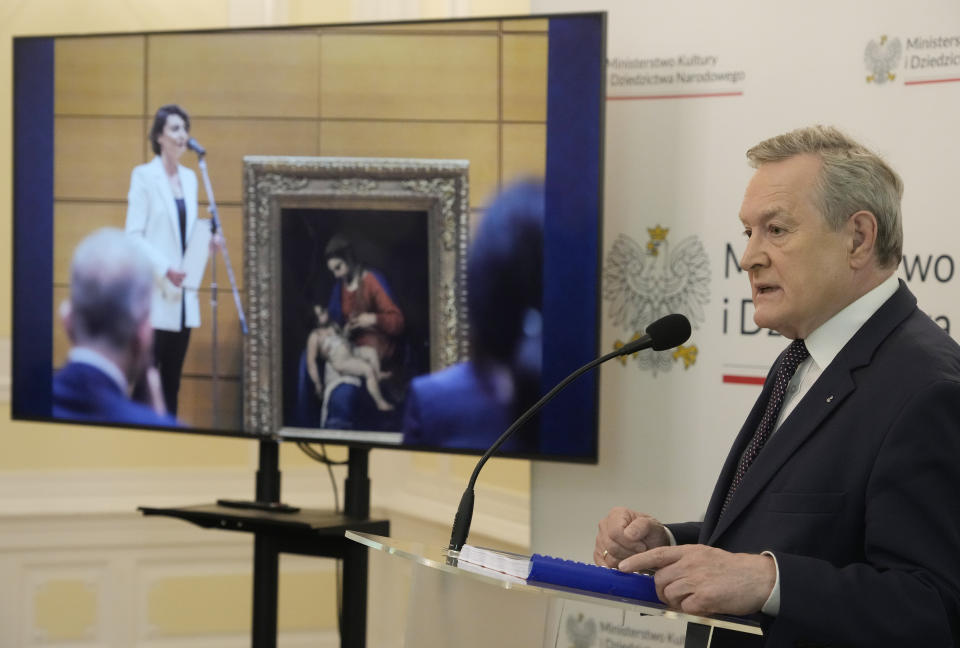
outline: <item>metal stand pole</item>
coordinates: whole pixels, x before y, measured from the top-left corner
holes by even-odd
[[[253,590],[252,643],[253,648],[275,648],[276,644],[278,604],[279,552],[278,540],[270,533],[256,533],[254,537]],[[278,503],[280,499],[281,475],[279,468],[279,443],[272,440],[262,440],[259,445],[259,455],[255,489],[256,501],[263,504]]]
[[[209,211],[211,215],[211,228],[214,235],[219,233],[224,242],[222,252],[236,307],[243,335],[249,334],[245,316],[226,244],[226,239],[218,213],[213,191],[208,172],[204,153],[198,153],[198,165],[201,170],[205,189],[209,204]],[[213,427],[218,428],[219,406],[218,335],[218,289],[216,277],[217,253],[216,248],[211,256],[211,309],[212,327],[211,331],[212,377],[212,396],[211,400],[213,415]]]
[[[342,593],[343,619],[341,625],[341,646],[365,646],[366,638],[367,591],[368,575],[368,553],[366,548],[356,543],[350,543],[346,550],[343,562],[343,588]],[[345,483],[344,499],[346,516],[364,520],[369,519],[370,501],[370,480],[368,475],[369,461],[369,449],[350,447],[348,458],[348,471]]]
[[[211,356],[212,378],[212,390],[211,401],[213,417],[213,427],[218,429],[219,409],[219,382],[218,359],[218,303],[217,294],[218,286],[216,276],[217,252],[215,248],[211,256],[211,296],[210,300],[211,308]]]
[[[369,518],[370,498],[370,480],[368,475],[369,457],[369,449],[363,448],[350,447],[348,457],[348,472],[345,480],[344,497],[344,509],[345,515],[360,519],[365,519]]]

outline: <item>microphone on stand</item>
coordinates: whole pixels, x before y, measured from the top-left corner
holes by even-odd
[[[187,142],[187,148],[195,152],[197,155],[202,157],[206,154],[206,150],[194,137],[190,137]]]
[[[193,137],[189,137],[186,144],[188,149],[195,152],[200,159],[201,168],[206,172],[204,157],[206,153],[206,149]],[[214,205],[210,210],[212,217],[210,223],[211,234],[216,234],[220,228],[218,213]],[[208,197],[211,193],[208,189]]]
[[[492,445],[484,454],[478,462],[463,494],[455,518],[448,550],[459,551],[466,542],[472,520],[474,500],[474,486],[481,468],[511,435],[570,383],[584,373],[613,358],[632,354],[648,347],[660,351],[678,346],[687,340],[691,333],[691,324],[685,316],[678,314],[670,314],[654,322],[648,326],[644,335],[614,351],[591,361],[576,370],[565,378],[520,416]]]

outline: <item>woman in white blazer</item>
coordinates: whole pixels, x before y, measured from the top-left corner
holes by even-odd
[[[186,274],[181,269],[185,247],[197,218],[198,202],[198,185],[195,173],[177,162],[187,148],[190,124],[188,114],[177,105],[170,104],[158,108],[149,136],[156,157],[150,162],[137,166],[132,170],[125,229],[140,245],[153,266],[155,281],[151,307],[151,323],[154,330],[154,359],[160,373],[164,397],[169,413],[176,415],[179,385],[191,329],[200,326],[199,304],[196,290],[182,286]]]

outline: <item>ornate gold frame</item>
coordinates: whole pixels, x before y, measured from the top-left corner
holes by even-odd
[[[244,247],[244,271],[249,333],[244,339],[243,416],[245,432],[264,435],[278,435],[282,427],[282,400],[280,289],[280,221],[284,208],[418,210],[428,213],[430,341],[430,362],[432,372],[468,357],[465,275],[469,209],[466,160],[266,156],[244,157],[243,185]]]

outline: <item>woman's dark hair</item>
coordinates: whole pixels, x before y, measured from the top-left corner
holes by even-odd
[[[468,254],[467,266],[468,310],[474,354],[478,359],[491,358],[511,362],[523,333],[524,319],[528,311],[542,309],[542,288],[544,196],[542,183],[524,180],[507,188],[491,203],[477,229]]]
[[[167,104],[159,108],[156,112],[151,130],[149,136],[153,152],[157,155],[160,155],[161,151],[158,139],[163,132],[167,119],[171,115],[178,115],[183,119],[186,129],[189,133],[190,127],[190,122],[188,114],[179,106],[175,104]]]

